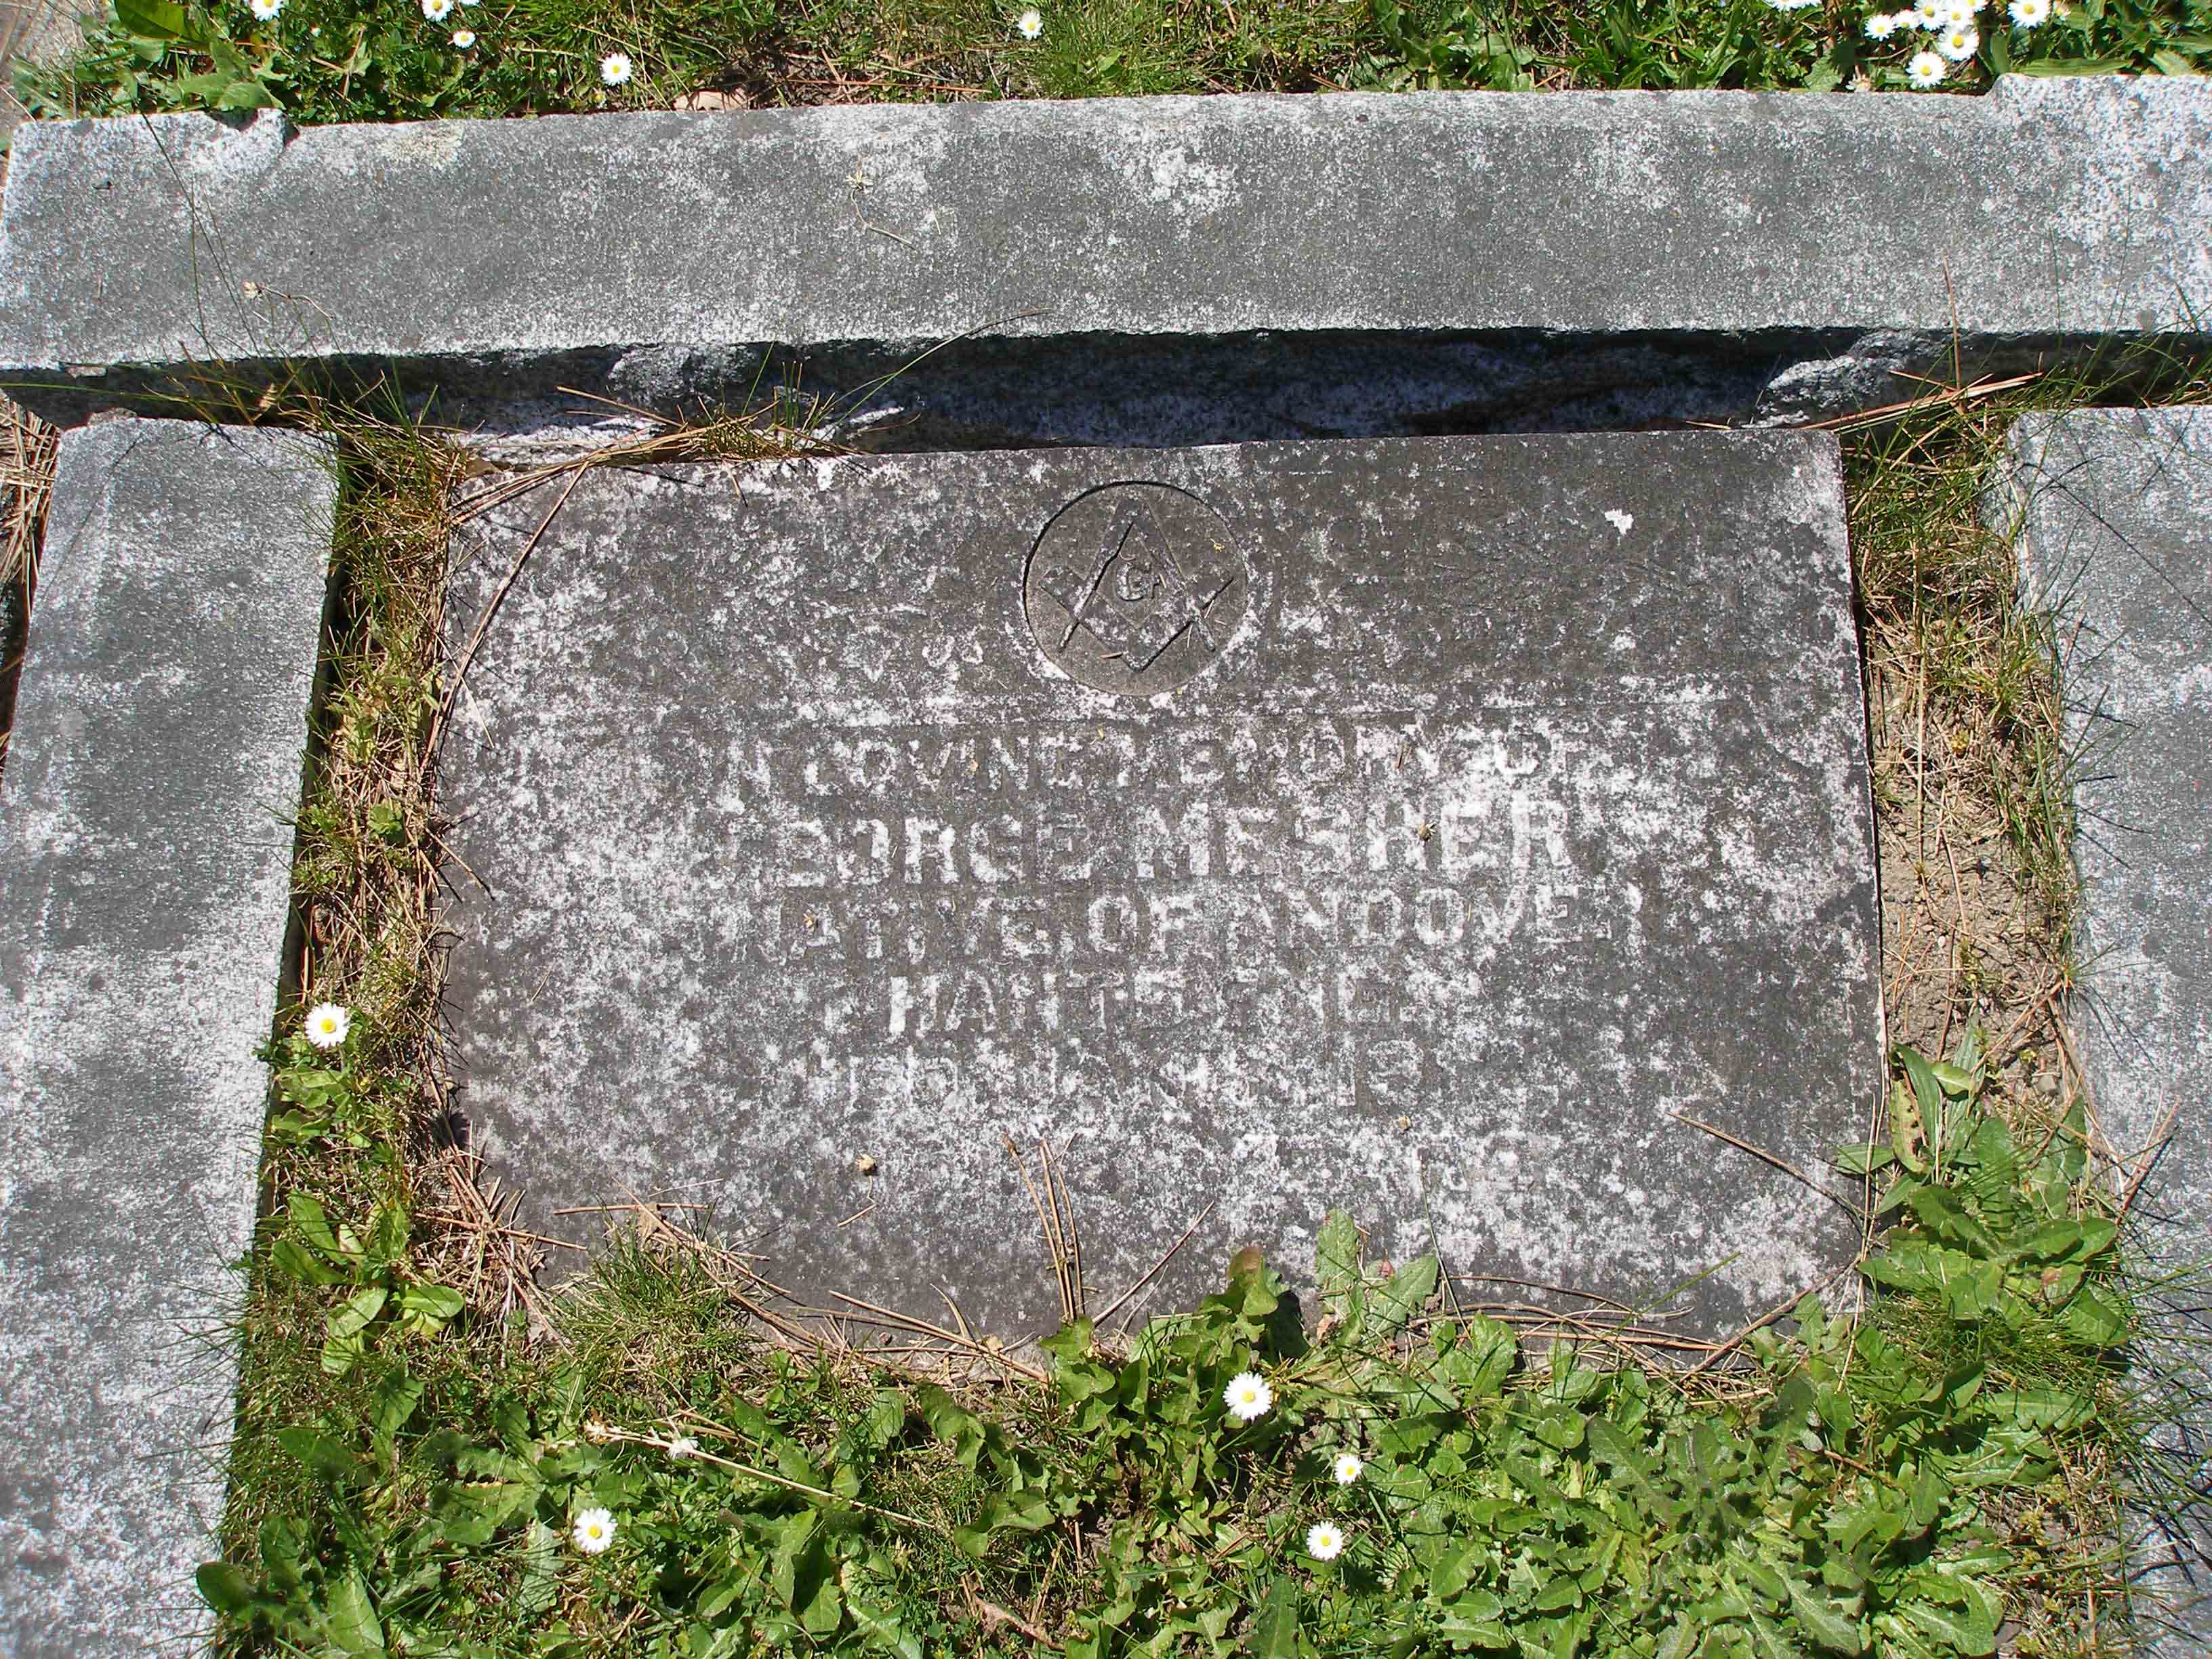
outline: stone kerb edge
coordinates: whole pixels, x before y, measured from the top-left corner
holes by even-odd
[[[2112,409],[2024,416],[2011,429],[2007,466],[1984,503],[1984,522],[2015,541],[2026,606],[2051,617],[2074,756],[2075,857],[2082,884],[2081,984],[2066,1010],[2102,1135],[2123,1163],[2117,1179],[2134,1180],[2172,1103],[2181,1111],[2133,1206],[2149,1329],[2142,1358],[2149,1382],[2167,1401],[2148,1449],[2152,1462],[2202,1491],[2212,1443],[2212,1368],[2205,1361],[2202,1277],[2212,1255],[2212,1139],[2202,1109],[2212,1086],[2212,949],[2204,939],[2208,848],[2212,848],[2212,738],[2191,710],[2212,664],[2212,585],[2203,576],[2202,550],[2212,530],[2212,409]],[[2201,1654],[2212,1637],[2212,1540],[2200,1520],[2178,1528],[2171,1516],[2137,1513],[2130,1545],[2145,1652],[2166,1659]]]
[[[12,745],[0,787],[0,1381],[12,1417],[9,1471],[0,1486],[0,1650],[16,1659],[117,1659],[191,1649],[210,1621],[191,1583],[220,1519],[238,1362],[229,1338],[242,1285],[230,1267],[251,1243],[269,1080],[254,1052],[272,1028],[289,919],[294,832],[327,580],[335,482],[321,444],[295,434],[123,419],[64,435]]]
[[[2202,79],[2006,79],[1978,100],[1794,94],[1402,94],[637,114],[295,130],[272,114],[235,130],[199,116],[39,125],[18,141],[0,237],[0,380],[59,416],[130,398],[216,362],[252,386],[300,366],[340,384],[385,374],[458,410],[552,399],[562,385],[663,408],[742,395],[776,352],[806,352],[810,386],[849,392],[949,341],[870,405],[887,447],[1070,441],[1170,444],[1257,438],[1635,424],[1668,414],[1784,417],[1911,395],[1899,375],[1962,347],[1971,371],[2115,338],[2167,334],[2202,349],[2211,307],[2212,90]]]

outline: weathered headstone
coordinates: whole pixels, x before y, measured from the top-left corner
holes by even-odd
[[[520,498],[472,524],[458,548],[449,625],[463,639],[528,546],[464,683],[441,770],[457,858],[452,997],[463,1105],[538,1227],[591,1237],[575,1206],[671,1200],[771,1258],[770,1276],[817,1300],[832,1288],[934,1313],[940,1285],[978,1322],[1011,1334],[1050,1326],[1057,1308],[1032,1204],[1006,1146],[1048,1141],[1073,1192],[1096,1306],[1198,1231],[1157,1285],[1170,1304],[1217,1277],[1225,1248],[1251,1241],[1301,1270],[1327,1205],[1352,1208],[1389,1257],[1438,1245],[1454,1271],[1605,1294],[1723,1329],[1850,1260],[1856,1230],[1832,1199],[1684,1118],[1698,1118],[1819,1178],[1878,1090],[1881,1034],[1864,733],[1835,447],[1826,436],[1670,435],[1426,441],[805,461],[732,471],[595,471]]]
[[[2177,1407],[2161,1435],[2169,1473],[2212,1491],[2212,1368],[2205,1361],[2204,1275],[2212,1260],[2212,410],[2113,410],[2029,417],[2014,427],[2013,489],[2000,508],[2018,519],[2023,562],[2038,605],[2055,611],[2064,689],[2081,758],[2075,790],[2076,863],[2083,883],[2082,988],[2072,1011],[2100,1132],[2138,1188],[2133,1207],[2149,1280],[2181,1276],[2148,1299],[2160,1310],[2154,1364]],[[2153,1613],[2178,1625],[2164,1653],[2199,1653],[2212,1635],[2212,1542],[2198,1526],[2176,1530],[2154,1523],[2142,1545],[2148,1579],[2168,1605]]]
[[[325,582],[334,482],[317,447],[298,436],[125,419],[63,436],[15,724],[0,781],[0,1387],[11,1431],[0,1478],[0,1650],[15,1659],[173,1656],[212,1621],[191,1586],[193,1567],[215,1555],[236,1370],[228,1334],[242,1283],[229,1267],[251,1240],[268,1080],[253,1052],[271,1029],[289,903],[291,855]]]

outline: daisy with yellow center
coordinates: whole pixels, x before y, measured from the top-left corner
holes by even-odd
[[[617,1524],[610,1511],[603,1508],[592,1508],[582,1511],[576,1518],[572,1529],[572,1540],[580,1553],[595,1555],[603,1553],[611,1546],[617,1530]]]
[[[347,1009],[336,1004],[322,1003],[311,1009],[306,1019],[305,1034],[313,1046],[324,1050],[334,1049],[343,1044],[349,1030],[349,1015]]]
[[[1241,1422],[1252,1422],[1264,1415],[1271,1407],[1273,1401],[1272,1389],[1265,1379],[1255,1373],[1245,1372],[1235,1376],[1224,1392],[1224,1402],[1231,1415]]]

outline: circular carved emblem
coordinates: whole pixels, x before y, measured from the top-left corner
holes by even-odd
[[[1072,678],[1095,690],[1135,696],[1154,696],[1188,683],[1220,656],[1243,621],[1249,602],[1249,575],[1224,517],[1196,496],[1170,485],[1127,481],[1097,487],[1069,502],[1045,526],[1030,557],[1023,591],[1026,618],[1043,654]]]

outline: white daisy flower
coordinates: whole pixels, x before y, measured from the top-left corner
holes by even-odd
[[[572,1529],[572,1539],[575,1547],[581,1553],[593,1555],[605,1552],[611,1543],[617,1530],[617,1523],[609,1511],[603,1508],[592,1508],[581,1512],[576,1518]]]
[[[1905,9],[1891,14],[1891,21],[1895,30],[1909,32],[1916,30],[1920,27],[1919,13],[1911,9]]]
[[[2008,10],[2013,22],[2021,28],[2030,29],[2039,27],[2049,19],[2050,12],[2050,0],[2011,0]]]
[[[434,22],[441,22],[449,15],[453,8],[454,0],[420,0],[422,13],[428,21]]]
[[[1332,1476],[1337,1485],[1348,1486],[1358,1480],[1364,1468],[1363,1460],[1355,1453],[1346,1451],[1338,1455],[1333,1461],[1331,1468]]]
[[[349,1029],[349,1014],[347,1009],[336,1004],[322,1003],[311,1009],[306,1019],[305,1034],[313,1047],[326,1050],[337,1048],[343,1042]]]
[[[1345,1542],[1345,1535],[1340,1528],[1331,1522],[1320,1522],[1311,1527],[1306,1535],[1305,1544],[1308,1553],[1316,1559],[1325,1562],[1335,1559],[1342,1551]]]
[[[1923,50],[1914,54],[1907,66],[1907,77],[1911,85],[1918,88],[1932,88],[1943,81],[1948,72],[1944,59],[1935,52]]]
[[[477,38],[473,31],[464,28],[454,32],[451,38],[451,43],[456,48],[465,51],[472,47],[476,43]]]
[[[1946,0],[1943,10],[1943,21],[1947,29],[1967,28],[1974,26],[1975,8],[1969,0]]]
[[[604,57],[599,64],[599,74],[603,83],[609,88],[621,87],[630,80],[633,73],[632,61],[627,54],[617,51]]]
[[[1022,13],[1017,21],[1017,29],[1024,40],[1033,40],[1040,37],[1042,32],[1043,25],[1041,13],[1033,8]]]
[[[1264,1415],[1271,1407],[1273,1401],[1272,1389],[1265,1379],[1255,1373],[1246,1372],[1235,1376],[1224,1392],[1224,1402],[1231,1414],[1242,1422],[1251,1422]]]
[[[1972,58],[1979,46],[1978,32],[1971,27],[1954,27],[1946,30],[1938,40],[1937,49],[1945,58],[1955,63],[1962,63]]]
[[[667,1447],[668,1455],[673,1461],[684,1462],[696,1457],[700,1450],[700,1443],[696,1438],[687,1436],[678,1436],[672,1438]]]
[[[1943,20],[1942,10],[1944,0],[1915,0],[1914,10],[1915,26],[1923,32],[1934,33],[1942,27]]]
[[[1896,17],[1890,14],[1878,13],[1866,18],[1863,26],[1864,33],[1870,40],[1881,41],[1888,40],[1894,33],[1898,26]]]
[[[249,8],[253,16],[258,21],[274,21],[283,9],[285,0],[249,0]]]
[[[1820,3],[1820,0],[1767,0],[1770,6],[1776,10],[1787,12]]]

